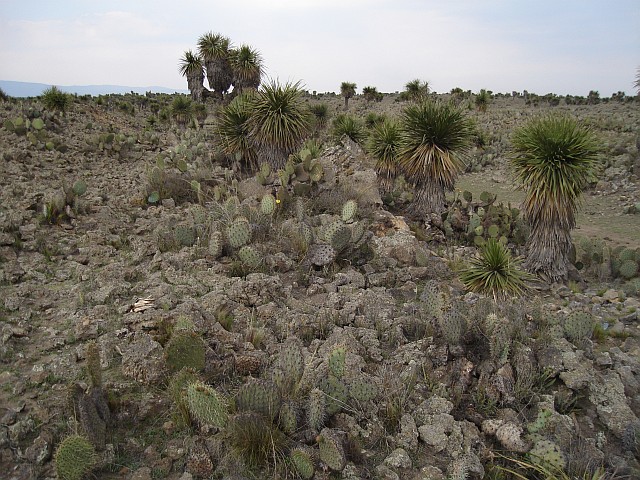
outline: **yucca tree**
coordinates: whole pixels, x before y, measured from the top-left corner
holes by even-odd
[[[256,151],[249,134],[250,133],[248,121],[251,116],[251,98],[254,92],[248,92],[237,96],[226,106],[219,110],[216,120],[214,131],[224,154],[233,157],[241,162],[244,168],[249,171],[254,171],[257,167],[257,156]]]
[[[242,44],[239,48],[231,51],[229,59],[233,74],[233,83],[234,87],[239,93],[246,89],[252,89],[256,90],[259,87],[264,70],[262,57],[259,51],[246,44]]]
[[[527,259],[524,266],[532,272],[540,274],[553,282],[566,278],[570,251],[572,245],[570,231],[575,227],[578,204],[583,190],[594,176],[597,165],[598,147],[593,133],[568,116],[548,116],[534,119],[514,132],[512,139],[513,150],[510,162],[521,187],[526,195],[523,205],[525,217],[532,227],[527,244]]]
[[[401,146],[401,130],[399,124],[393,120],[387,120],[374,126],[367,144],[367,150],[376,160],[375,170],[376,170],[379,187],[383,193],[390,193],[393,189],[395,179],[398,174],[398,156]]]
[[[357,88],[355,83],[346,82],[342,82],[340,89],[341,94],[344,98],[344,111],[348,110],[348,103],[349,99],[353,97]]]
[[[422,82],[420,79],[415,79],[408,82],[405,86],[405,95],[411,100],[417,102],[423,101],[427,98],[430,91],[429,85],[427,81]]]
[[[382,94],[378,92],[376,87],[371,86],[367,86],[362,89],[362,93],[364,97],[367,102],[380,101],[382,98]]]
[[[217,33],[209,32],[202,35],[198,41],[198,50],[206,69],[207,80],[216,97],[221,98],[231,87],[233,79],[233,72],[229,60],[231,44],[229,38]]]
[[[290,154],[294,153],[301,145],[309,134],[311,129],[311,118],[300,98],[302,92],[299,82],[281,85],[275,81],[263,86],[252,98],[251,105],[251,116],[248,122],[251,138],[259,153],[261,160],[265,160],[275,169],[283,168]]]
[[[402,145],[399,155],[399,166],[405,177],[415,188],[415,194],[412,210],[415,215],[425,216],[432,213],[441,214],[445,209],[445,191],[452,190],[459,174],[463,171],[464,163],[463,159],[470,144],[473,133],[472,123],[460,110],[451,104],[432,101],[426,101],[421,103],[407,106],[401,114]]]
[[[193,106],[191,101],[188,97],[181,95],[177,95],[172,102],[170,109],[171,116],[179,127],[185,128],[186,126],[193,117]]]
[[[179,67],[180,74],[187,78],[188,87],[191,93],[192,100],[199,102],[202,101],[204,89],[203,83],[204,79],[204,68],[201,58],[191,50],[186,50],[180,60]]]
[[[482,112],[486,112],[489,103],[491,98],[491,96],[487,90],[481,89],[475,98],[475,103],[478,110]]]

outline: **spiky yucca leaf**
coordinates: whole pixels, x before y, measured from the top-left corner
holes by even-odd
[[[217,94],[222,95],[228,91],[233,81],[233,74],[229,60],[230,52],[230,39],[217,33],[209,32],[202,35],[198,41],[198,51],[203,60],[210,88],[214,90]]]
[[[242,44],[238,49],[231,50],[229,59],[233,74],[233,86],[241,91],[247,88],[257,89],[260,84],[261,79],[264,72],[263,61],[262,57],[259,51],[246,44]]]
[[[390,192],[393,188],[393,184],[395,179],[398,174],[398,156],[401,145],[401,131],[399,125],[395,122],[391,120],[387,120],[375,126],[368,141],[367,148],[369,152],[376,160],[376,165],[375,167],[379,184],[384,192]]]
[[[512,257],[510,251],[503,245],[491,237],[481,249],[479,256],[471,260],[471,265],[459,274],[460,279],[468,291],[492,295],[494,299],[512,296],[522,296],[528,289],[527,282],[535,278],[520,267],[520,259]]]
[[[302,92],[299,82],[282,85],[273,82],[262,87],[258,93],[252,98],[251,107],[251,116],[248,123],[251,138],[255,143],[260,153],[274,169],[283,168],[289,155],[297,151],[310,131],[310,118],[299,98]]]
[[[570,230],[574,228],[578,204],[583,190],[594,176],[597,163],[598,147],[594,136],[590,130],[581,126],[572,118],[565,116],[548,116],[534,119],[516,131],[512,137],[513,150],[511,165],[520,184],[526,195],[523,205],[524,213],[532,228],[527,246],[529,251],[526,265],[530,270],[544,274],[552,280],[558,280],[566,277],[568,257],[571,247]]]
[[[402,135],[402,147],[399,154],[399,165],[407,180],[416,187],[415,212],[420,214],[441,213],[444,209],[444,191],[453,189],[456,180],[465,165],[463,159],[470,144],[473,130],[470,120],[457,108],[451,104],[432,101],[427,101],[422,103],[406,107],[401,115]]]
[[[363,125],[358,119],[351,115],[347,114],[340,114],[334,118],[332,125],[331,134],[335,140],[340,140],[345,135],[355,142],[360,144],[365,138],[365,133]]]
[[[249,136],[250,128],[247,122],[251,116],[251,93],[245,93],[236,97],[225,107],[220,110],[217,117],[217,122],[214,129],[215,133],[219,139],[224,154],[233,156],[237,155],[241,157],[243,164],[248,170],[252,171],[257,168],[257,156],[254,145]]]

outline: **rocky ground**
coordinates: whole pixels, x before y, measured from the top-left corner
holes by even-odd
[[[0,103],[0,121],[44,117],[43,128],[30,121],[23,132],[6,124],[0,131],[0,467],[8,479],[55,478],[54,451],[72,433],[86,434],[99,449],[91,475],[100,478],[308,478],[296,458],[312,459],[313,478],[379,479],[511,478],[505,469],[519,469],[516,462],[562,468],[567,478],[636,477],[640,475],[639,278],[619,273],[624,261],[638,262],[640,242],[640,163],[636,141],[640,116],[637,102],[584,105],[525,105],[524,99],[496,98],[485,114],[470,110],[482,135],[459,186],[477,198],[486,190],[498,194],[497,201],[517,203],[506,165],[509,131],[530,116],[552,109],[569,111],[596,129],[603,146],[603,170],[586,198],[577,231],[576,268],[568,285],[539,285],[528,298],[496,303],[465,291],[454,272],[475,253],[475,247],[402,215],[411,192],[399,191],[392,200],[379,197],[371,159],[354,142],[326,142],[316,160],[324,174],[317,182],[300,170],[295,194],[279,194],[275,214],[262,213],[261,199],[279,182],[273,172],[263,181],[240,175],[220,160],[211,131],[215,107],[200,128],[183,131],[166,123],[148,121],[167,97],[124,96],[100,100],[77,98],[65,116],[44,111],[38,100]],[[184,363],[197,369],[191,375],[232,401],[228,422],[216,426],[185,407],[186,391],[174,375]],[[403,107],[389,95],[380,104],[352,98],[351,111],[362,116],[371,111],[393,115]],[[110,415],[87,414],[86,400],[94,390],[104,394]],[[238,215],[248,218],[251,249],[233,243]],[[99,385],[87,373],[89,345],[97,345],[102,379]],[[595,321],[594,335],[583,335],[572,327],[586,317]],[[337,232],[347,235],[338,255],[325,255]],[[337,113],[341,98],[307,96],[305,102],[326,102]],[[347,200],[357,201],[356,216],[341,218]],[[267,453],[253,450],[267,435]],[[174,352],[180,337],[192,342]]]

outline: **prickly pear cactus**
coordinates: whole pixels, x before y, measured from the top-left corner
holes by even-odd
[[[354,399],[360,402],[367,402],[375,399],[378,394],[378,388],[371,378],[368,378],[361,375],[350,380],[349,385],[349,395]]]
[[[315,431],[319,431],[323,427],[326,417],[326,406],[325,393],[318,388],[314,388],[310,393],[307,402],[307,421],[310,428]]]
[[[317,439],[319,448],[319,455],[322,462],[333,471],[342,471],[345,467],[347,462],[342,439],[344,435],[343,433],[337,430],[326,428],[324,428],[321,432]]]
[[[283,394],[291,393],[302,377],[304,369],[304,359],[300,347],[291,341],[283,346],[275,365],[275,370],[282,372],[282,375],[278,377],[280,379],[275,383]]]
[[[566,460],[564,454],[556,443],[545,439],[543,439],[536,442],[529,453],[530,458],[535,462],[540,463],[544,468],[553,472],[562,471],[566,465]]]
[[[348,244],[351,239],[351,230],[345,223],[339,220],[325,226],[322,231],[321,237],[338,252],[344,249]]]
[[[331,351],[328,358],[328,364],[330,372],[337,378],[342,378],[345,372],[346,358],[346,350],[344,346],[338,346]]]
[[[313,478],[315,469],[313,459],[309,453],[305,450],[300,448],[296,448],[291,451],[289,457],[293,465],[295,470],[298,474],[303,480],[309,480]]]
[[[330,416],[339,412],[347,404],[349,396],[349,391],[347,385],[340,379],[331,374],[323,378],[318,383],[318,388],[322,390],[326,395],[325,402],[326,406],[325,407],[326,414]]]
[[[319,266],[325,266],[330,264],[336,260],[337,254],[336,250],[330,245],[322,244],[315,244],[310,246],[307,252],[307,256],[308,260],[312,265]]]
[[[590,338],[594,328],[594,322],[593,318],[589,313],[577,311],[573,311],[565,318],[564,325],[564,331],[568,339],[573,342],[581,342]]]
[[[353,222],[357,213],[358,208],[358,204],[353,200],[349,200],[342,206],[341,218],[345,223],[349,223]]]
[[[283,432],[289,435],[293,434],[297,430],[298,424],[298,417],[297,410],[294,404],[290,402],[282,403],[278,417],[278,424]]]
[[[466,324],[459,307],[453,305],[445,314],[438,318],[439,324],[444,340],[450,345],[457,345],[460,343],[465,332]]]
[[[256,249],[249,245],[244,245],[238,252],[238,256],[243,264],[251,269],[257,269],[260,265],[262,261],[262,258],[260,254]]]
[[[177,225],[174,230],[174,235],[176,241],[180,246],[189,247],[193,246],[196,242],[197,238],[195,228],[191,225]]]
[[[216,230],[216,231],[211,232],[209,239],[208,248],[209,253],[214,259],[219,257],[222,253],[223,248],[224,244],[224,241],[222,233]]]
[[[276,209],[277,203],[276,198],[271,194],[267,194],[262,197],[261,201],[260,210],[262,214],[268,216],[273,215]]]
[[[57,474],[60,479],[67,480],[81,480],[94,466],[96,462],[96,454],[94,448],[88,440],[78,435],[73,435],[66,438],[58,447],[54,456],[54,461]]]
[[[196,371],[200,371],[204,369],[205,363],[205,345],[203,340],[200,335],[194,332],[182,330],[174,333],[165,347],[165,360],[168,367],[171,372],[176,372],[186,368],[190,368]]]
[[[236,409],[241,412],[248,411],[259,413],[270,419],[275,419],[279,412],[281,403],[281,398],[277,389],[272,383],[263,380],[255,379],[244,384],[237,393],[235,400]]]
[[[230,246],[235,249],[239,248],[249,243],[251,239],[251,227],[248,220],[244,217],[238,217],[227,227],[226,232],[227,239]]]
[[[211,387],[201,382],[191,383],[187,388],[186,397],[186,401],[191,417],[198,421],[200,424],[222,428],[226,425],[228,418],[228,409],[226,401],[223,396]]]
[[[426,283],[420,299],[423,306],[425,315],[429,318],[433,318],[437,319],[442,318],[444,306],[444,301],[438,285],[436,281],[431,280]]]

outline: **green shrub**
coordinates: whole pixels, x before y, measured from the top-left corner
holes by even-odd
[[[42,100],[46,108],[50,110],[54,110],[62,112],[66,111],[69,105],[71,100],[69,95],[63,92],[55,86],[53,86],[43,91],[42,96]]]

